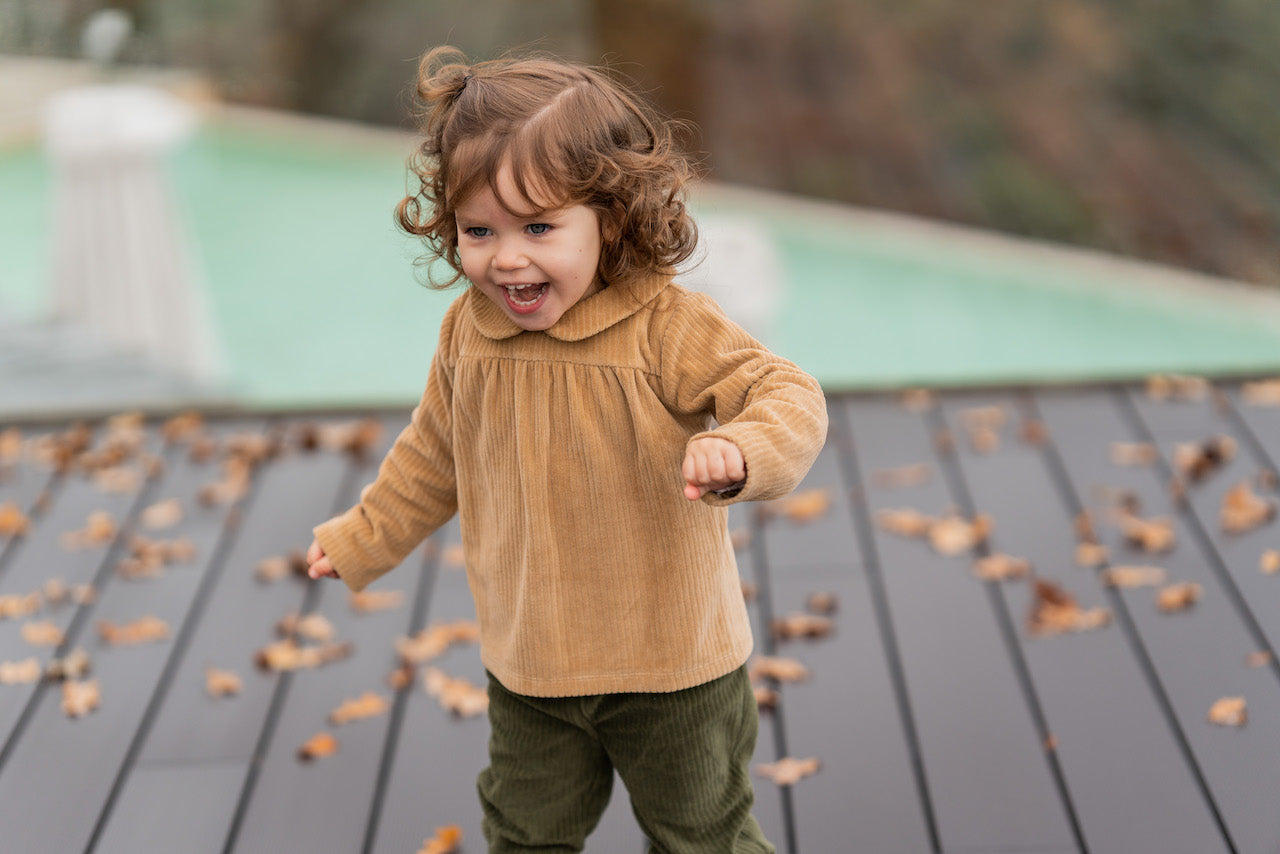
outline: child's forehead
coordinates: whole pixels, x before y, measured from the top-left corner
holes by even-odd
[[[508,160],[499,166],[492,176],[474,175],[472,180],[463,182],[465,194],[457,199],[454,206],[456,211],[496,206],[512,216],[521,217],[533,216],[566,206],[569,202],[567,195],[562,189],[555,187],[550,179],[543,175],[517,171]]]

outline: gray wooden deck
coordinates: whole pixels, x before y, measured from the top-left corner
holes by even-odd
[[[818,757],[822,769],[788,788],[757,780],[757,816],[780,851],[813,854],[926,852],[1273,853],[1280,851],[1280,673],[1280,575],[1262,571],[1263,553],[1280,547],[1280,526],[1273,520],[1248,533],[1223,533],[1218,514],[1228,488],[1247,480],[1272,501],[1280,449],[1280,408],[1245,404],[1238,383],[1222,383],[1200,400],[1154,401],[1138,386],[949,392],[920,409],[893,395],[833,395],[831,439],[802,490],[825,490],[831,506],[805,521],[789,518],[782,507],[734,507],[732,525],[751,534],[739,552],[742,574],[759,592],[751,602],[760,651],[798,659],[812,671],[807,681],[780,685],[780,706],[764,715],[757,759]],[[63,432],[67,424],[19,424],[25,453],[0,464],[0,506],[12,501],[31,517],[26,535],[0,539],[0,597],[43,591],[51,578],[97,591],[89,602],[43,602],[33,614],[0,620],[0,662],[51,659],[83,647],[102,690],[100,708],[78,719],[63,714],[61,686],[49,680],[0,685],[0,848],[5,852],[415,852],[439,825],[460,825],[464,851],[484,851],[472,781],[485,761],[486,722],[450,716],[417,682],[397,694],[386,686],[397,637],[472,613],[464,575],[453,566],[454,527],[443,530],[377,587],[405,594],[398,609],[356,614],[339,583],[257,579],[258,561],[307,546],[311,524],[350,504],[380,456],[300,448],[303,426],[351,421],[350,413],[223,416],[205,422],[219,443],[243,434],[277,436],[284,450],[256,467],[247,494],[232,504],[204,506],[197,495],[219,476],[223,452],[198,462],[184,442],[165,442],[159,417],[146,425],[144,452],[162,459],[136,489],[113,493],[76,470],[62,474],[30,456],[40,437]],[[1047,637],[1029,633],[1032,580],[982,581],[971,571],[974,559],[995,552],[1029,558],[1037,579],[1058,584],[1087,608],[1109,608],[1112,620],[1101,628]],[[275,623],[290,612],[325,614],[352,652],[321,667],[280,673],[255,669],[254,652],[276,638]],[[1203,597],[1185,612],[1161,613],[1153,589],[1105,585],[1104,569],[1077,566],[1078,516],[1087,509],[1112,565],[1159,565],[1173,581],[1196,581]],[[196,556],[150,580],[128,580],[116,571],[146,507],[174,497],[186,510],[175,527],[142,533],[155,539],[191,538]],[[992,518],[988,539],[954,556],[885,529],[878,511],[902,508]],[[777,641],[764,628],[820,590],[839,598],[831,637]],[[1177,443],[1233,436],[1235,456],[1183,492],[1171,491]],[[1146,518],[1170,516],[1177,542],[1166,554],[1146,554],[1126,544],[1114,518],[1122,504]],[[646,846],[619,791],[587,850],[640,854]],[[103,621],[122,625],[147,615],[166,621],[167,637],[135,646],[108,646],[99,635]],[[122,533],[90,547],[71,551],[63,539],[97,509],[113,513]],[[392,700],[388,713],[338,726],[326,721],[332,708],[371,689]],[[481,683],[483,674],[475,648],[462,645],[433,662],[443,671]],[[1005,416],[996,446],[975,450],[969,423],[995,406]],[[1227,695],[1245,697],[1249,720],[1238,728],[1209,722],[1209,707]],[[214,700],[204,692],[208,666],[235,671],[244,681],[239,695]],[[1148,465],[1122,467],[1110,459],[1116,441],[1152,443],[1160,454]],[[338,737],[336,755],[302,763],[297,748],[320,730]],[[58,646],[32,647],[23,626],[48,620],[65,633]],[[408,413],[378,413],[388,442]],[[923,478],[892,477],[901,467],[924,463]]]

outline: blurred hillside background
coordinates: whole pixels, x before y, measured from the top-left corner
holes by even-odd
[[[227,101],[402,127],[416,59],[427,46],[452,42],[480,59],[509,47],[530,45],[589,62],[607,62],[636,82],[665,110],[695,121],[701,132],[690,141],[712,179],[846,202],[1086,246],[1269,286],[1280,285],[1280,109],[1280,5],[1273,0],[789,0],[547,0],[541,2],[384,0],[0,0],[0,54],[75,57],[82,23],[106,4],[129,10],[138,26],[123,62],[195,69],[207,74]]]

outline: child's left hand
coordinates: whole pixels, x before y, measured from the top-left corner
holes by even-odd
[[[713,437],[705,437],[689,442],[682,468],[682,474],[686,483],[683,494],[690,500],[697,500],[709,492],[726,489],[743,482],[746,477],[745,459],[736,445],[729,441]]]

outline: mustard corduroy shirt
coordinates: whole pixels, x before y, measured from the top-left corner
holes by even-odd
[[[316,537],[344,582],[357,591],[399,564],[420,541],[458,512],[468,577],[480,624],[482,661],[511,692],[544,697],[629,692],[668,692],[698,685],[730,672],[748,659],[753,643],[727,526],[727,503],[781,497],[800,483],[825,441],[828,414],[819,384],[791,362],[773,355],[727,318],[711,299],[657,275],[628,287],[609,287],[574,305],[546,332],[523,331],[479,291],[471,287],[454,301],[444,318],[424,396],[355,507],[314,529]],[[748,478],[739,493],[688,501],[680,469],[688,441],[702,434],[735,442],[745,457]]]

